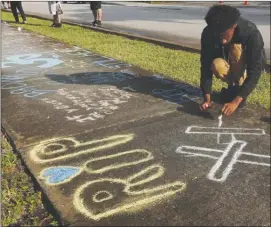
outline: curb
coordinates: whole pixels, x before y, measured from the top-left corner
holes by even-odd
[[[181,50],[193,53],[200,53],[200,49],[194,48],[176,43],[153,38],[151,38],[143,36],[134,35],[116,31],[111,29],[91,26],[89,23],[83,24],[70,19],[64,19],[62,20],[64,24],[80,26],[80,27],[94,30],[95,31],[102,32],[106,34],[111,34],[120,36],[128,38],[134,40],[138,40],[147,42],[162,46],[166,48],[177,50]],[[52,19],[48,17],[42,15],[38,15],[29,13],[24,13],[28,16],[39,19],[47,20],[51,21]],[[5,10],[3,11],[10,12],[9,10]]]
[[[175,50],[180,50],[192,53],[195,53],[200,54],[201,49],[193,48],[188,46],[182,45],[172,42],[147,37],[129,34],[122,32],[120,32],[106,28],[96,27],[94,27],[89,24],[82,24],[69,19],[63,19],[64,24],[80,26],[80,27],[89,29],[107,34],[117,35],[120,36],[131,39],[132,40],[136,40],[143,41],[157,45],[167,48]],[[36,15],[29,13],[24,13],[28,16],[30,16],[34,18],[46,20],[53,20],[41,15]],[[270,62],[266,62],[265,66],[264,67],[266,71],[266,72],[270,73],[271,71],[271,67]],[[2,11],[9,12],[11,11],[9,10],[5,10],[5,9]]]

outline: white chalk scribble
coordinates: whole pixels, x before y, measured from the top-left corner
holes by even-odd
[[[216,149],[203,147],[191,146],[181,146],[177,148],[176,153],[183,154],[189,157],[204,157],[216,160],[216,162],[208,173],[207,178],[214,181],[220,182],[224,182],[232,171],[235,164],[238,163],[250,164],[270,167],[270,156],[268,155],[256,154],[248,152],[243,152],[243,149],[249,144],[245,141],[236,139],[234,135],[251,135],[258,136],[265,135],[265,131],[261,129],[245,128],[222,128],[222,120],[220,116],[219,120],[218,127],[209,127],[191,126],[186,129],[185,133],[189,134],[212,135],[217,135],[217,144],[220,145],[226,144],[227,146],[223,149]],[[222,137],[228,141],[221,141],[221,137]]]

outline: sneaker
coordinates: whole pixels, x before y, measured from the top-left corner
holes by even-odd
[[[95,26],[93,27],[97,26],[97,21],[95,19],[92,23],[92,26]]]
[[[23,24],[27,24],[27,23],[26,19],[24,22],[23,20]]]
[[[62,26],[62,24],[60,23],[56,24],[54,24],[53,27],[57,28],[61,28]]]
[[[98,27],[99,25],[99,28],[102,24],[102,22],[98,20],[96,23]]]

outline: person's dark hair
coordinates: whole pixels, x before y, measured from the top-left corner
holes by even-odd
[[[216,33],[220,33],[225,31],[237,23],[240,17],[240,11],[237,9],[228,5],[216,5],[211,7],[205,17],[205,20],[208,26]]]

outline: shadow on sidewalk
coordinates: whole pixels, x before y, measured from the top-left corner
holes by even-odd
[[[271,124],[271,121],[270,116],[264,116],[266,117],[262,117],[260,120],[266,123],[267,123]]]
[[[138,76],[125,73],[121,72],[85,72],[83,73],[79,73],[68,75],[47,74],[46,77],[56,82],[61,83],[67,84],[92,85],[90,86],[105,85],[114,86],[120,90],[133,93],[138,93],[157,98],[173,104],[177,104],[176,110],[185,113],[192,115],[201,117],[207,119],[215,119],[209,111],[203,112],[199,109],[199,104],[202,100],[202,96],[200,88],[195,87],[183,82],[179,82],[175,81],[165,78],[154,76]],[[213,100],[215,103],[219,103],[218,94],[214,94]]]

